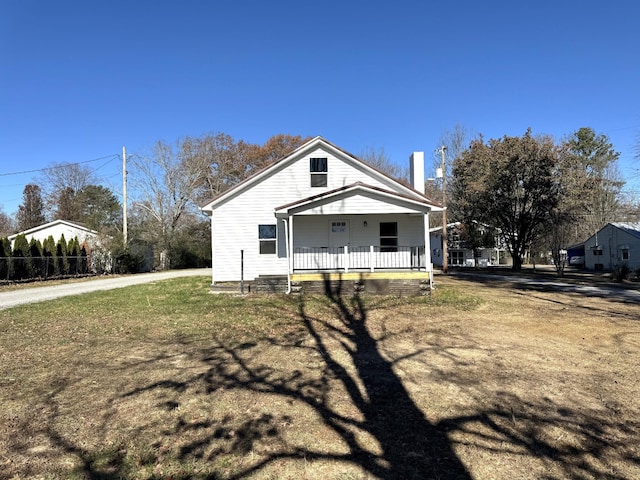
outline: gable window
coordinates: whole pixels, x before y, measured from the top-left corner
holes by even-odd
[[[629,248],[622,248],[621,251],[621,259],[624,260],[629,260]]]
[[[311,187],[327,187],[327,179],[328,165],[327,158],[310,158],[310,173]]]
[[[380,222],[380,252],[397,252],[398,242],[398,229],[397,222]]]
[[[259,254],[276,254],[276,224],[260,224],[259,227]]]

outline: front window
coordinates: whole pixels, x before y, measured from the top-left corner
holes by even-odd
[[[449,253],[450,259],[449,263],[452,265],[462,266],[464,263],[464,252],[462,251],[450,251]]]
[[[310,167],[311,187],[327,187],[327,179],[328,165],[327,158],[310,158]]]
[[[276,254],[276,225],[268,224],[259,225],[259,254]]]
[[[398,229],[397,222],[380,222],[380,252],[397,252],[398,242]]]
[[[621,250],[621,254],[622,260],[629,260],[629,249],[627,248],[622,248]]]

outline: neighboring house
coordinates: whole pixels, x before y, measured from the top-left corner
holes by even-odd
[[[372,290],[375,283],[387,285],[389,280],[400,279],[430,283],[432,270],[428,232],[429,216],[432,211],[441,211],[441,207],[424,196],[424,154],[416,151],[411,158],[412,188],[386,175],[320,137],[315,137],[285,157],[215,198],[200,208],[211,217],[213,285],[220,282],[255,281],[262,277],[277,276],[286,278],[285,288],[290,292],[292,287],[305,282],[354,281],[358,289]]]
[[[612,271],[626,263],[632,271],[640,268],[640,223],[609,223],[584,242],[584,256],[585,268],[600,271]]]
[[[460,222],[447,223],[447,235],[448,239],[447,246],[448,266],[453,267],[459,266],[472,267],[476,266],[476,260],[479,267],[483,267],[499,265],[505,265],[509,263],[510,257],[503,242],[499,236],[495,240],[495,247],[491,248],[482,248],[478,249],[479,258],[474,256],[474,250],[470,248],[462,238],[461,226]],[[443,249],[442,226],[430,229],[430,242],[432,250],[431,257],[434,266],[442,267],[443,261],[442,253]]]
[[[67,242],[72,239],[77,237],[80,245],[86,242],[88,245],[93,246],[97,240],[98,236],[98,232],[77,224],[63,220],[57,220],[17,233],[8,237],[13,248],[14,241],[17,236],[21,234],[25,235],[26,239],[30,242],[32,238],[43,243],[50,235],[57,243],[63,234]]]

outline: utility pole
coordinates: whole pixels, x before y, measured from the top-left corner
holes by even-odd
[[[122,153],[122,159],[123,161],[122,166],[123,188],[123,245],[126,250],[128,240],[127,223],[127,181],[126,158],[126,148],[127,147],[123,146]]]
[[[438,151],[441,155],[441,172],[439,172],[442,179],[442,221],[443,225],[442,234],[442,255],[443,259],[442,266],[442,272],[446,274],[448,270],[448,258],[447,245],[448,247],[447,228],[446,203],[446,167],[445,158],[446,146],[443,145]]]

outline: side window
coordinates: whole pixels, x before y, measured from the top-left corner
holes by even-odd
[[[629,249],[627,248],[622,248],[621,251],[621,256],[622,260],[629,260]]]
[[[310,158],[310,182],[311,187],[326,187],[327,185],[328,165],[327,158]]]
[[[259,225],[259,230],[258,234],[259,238],[259,254],[276,254],[276,225],[268,224],[264,225]]]
[[[463,265],[464,257],[464,252],[462,251],[450,251],[450,263],[453,265]]]
[[[380,252],[397,252],[398,242],[398,229],[397,222],[380,222]]]

